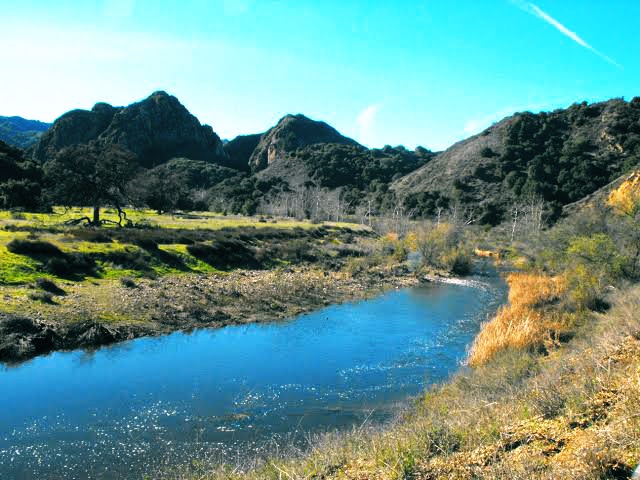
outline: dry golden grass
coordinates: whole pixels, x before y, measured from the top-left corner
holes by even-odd
[[[607,204],[619,213],[628,214],[632,213],[640,200],[640,172],[634,172],[617,188],[612,191],[607,200]]]
[[[554,312],[544,312],[540,307],[558,300],[566,290],[566,283],[562,277],[551,277],[539,274],[523,273],[512,273],[507,280],[510,288],[509,293],[509,304],[501,308],[493,319],[483,325],[481,331],[473,343],[468,360],[471,366],[483,365],[499,352],[509,348],[537,348],[552,340],[566,327],[567,315]]]

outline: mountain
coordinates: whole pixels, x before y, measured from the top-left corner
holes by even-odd
[[[91,111],[81,110],[73,110],[61,116],[41,138],[33,150],[33,157],[40,162],[45,162],[50,159],[63,148],[75,144],[93,141],[105,146],[117,144],[129,150],[136,155],[141,166],[148,167],[159,165],[172,158],[181,157],[226,165],[230,159],[223,149],[222,141],[209,126],[201,124],[175,97],[159,90],[144,100],[125,107],[114,107],[105,103],[97,103]]]
[[[249,135],[241,135],[228,142],[223,146],[229,158],[229,166],[238,170],[245,171],[250,171],[249,159],[262,139],[263,134],[251,134]]]
[[[478,206],[486,221],[494,223],[503,219],[510,205],[531,196],[543,197],[557,214],[561,206],[577,201],[614,180],[640,162],[640,97],[628,102],[618,99],[591,104],[585,102],[563,109],[535,114],[528,112],[518,113],[501,121],[477,135],[453,145],[424,166],[394,182],[390,188],[409,206],[425,214],[432,214],[437,202],[441,205],[454,202]]]
[[[35,120],[28,120],[18,116],[14,116],[8,117],[4,116],[0,116],[0,140],[8,144],[25,149],[36,143],[41,135],[50,128],[51,124],[46,123]]]
[[[260,140],[249,158],[249,164],[253,172],[263,170],[276,161],[284,158],[298,148],[316,144],[341,144],[358,146],[359,144],[353,140],[342,135],[335,129],[324,122],[312,120],[301,114],[284,116],[276,125],[261,136]]]

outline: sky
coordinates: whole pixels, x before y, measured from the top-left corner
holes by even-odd
[[[210,124],[222,138],[265,131],[288,113],[302,113],[314,119],[326,121],[343,133],[370,147],[400,145],[441,150],[515,112],[550,110],[581,102],[640,96],[640,37],[637,33],[640,5],[637,0],[454,0],[55,0],[0,0],[0,115],[16,115],[49,122],[75,107],[89,109],[98,101],[125,106],[161,89],[175,96],[203,123]]]

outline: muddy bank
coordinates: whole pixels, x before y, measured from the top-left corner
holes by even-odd
[[[15,363],[57,350],[90,349],[139,337],[159,335],[198,328],[214,328],[234,324],[277,320],[287,318],[331,304],[368,297],[389,289],[416,285],[420,281],[404,267],[378,268],[352,276],[342,272],[328,272],[313,268],[300,267],[270,271],[238,271],[228,275],[189,275],[169,276],[153,280],[145,279],[126,285],[115,281],[86,286],[80,286],[61,297],[55,307],[41,308],[30,305],[16,313],[0,313],[0,362]],[[96,301],[97,295],[111,299],[106,306]]]

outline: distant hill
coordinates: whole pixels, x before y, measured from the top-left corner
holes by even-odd
[[[0,140],[6,143],[23,149],[27,148],[36,143],[42,134],[50,128],[51,124],[46,123],[35,120],[30,120],[17,116],[0,116]]]
[[[580,103],[564,109],[536,114],[525,112],[516,114],[501,121],[477,135],[453,145],[424,166],[394,182],[390,188],[409,206],[427,214],[432,213],[436,203],[456,202],[462,204],[479,206],[487,222],[494,223],[502,220],[509,205],[531,195],[543,197],[557,214],[562,206],[575,202],[609,183],[640,162],[640,97],[627,102],[619,98],[594,104]]]
[[[91,111],[81,110],[73,110],[60,117],[40,139],[33,149],[33,157],[40,162],[45,162],[55,156],[62,148],[75,144],[82,144],[94,141],[103,145],[117,144],[129,150],[137,156],[140,165],[144,167],[152,167],[163,163],[172,158],[181,157],[226,165],[229,159],[218,136],[209,126],[201,124],[175,97],[159,90],[144,100],[125,107],[114,107],[105,103],[97,103]]]
[[[369,149],[342,134],[325,122],[313,120],[301,114],[284,116],[272,129],[260,134],[243,135],[223,143],[210,127],[202,124],[173,96],[161,91],[124,108],[98,103],[90,110],[73,110],[60,117],[27,152],[39,163],[44,164],[64,148],[75,144],[120,145],[135,154],[143,171],[137,175],[138,188],[143,190],[147,171],[154,180],[154,185],[188,183],[189,195],[200,203],[226,211],[254,212],[263,202],[295,193],[306,194],[317,188],[338,196],[353,208],[365,202],[380,212],[392,210],[400,206],[416,215],[432,215],[440,208],[456,205],[473,207],[478,222],[496,224],[506,219],[511,206],[534,196],[544,198],[549,214],[560,215],[564,206],[573,204],[592,194],[640,164],[640,97],[628,101],[618,99],[592,104],[584,102],[565,109],[539,113],[521,112],[502,120],[479,134],[458,143],[439,154],[420,147],[413,151],[400,146]]]
[[[261,136],[260,140],[248,160],[252,171],[263,170],[275,162],[284,158],[298,148],[316,144],[340,144],[358,146],[357,142],[342,135],[335,129],[324,122],[312,120],[301,114],[284,116],[276,125]]]

